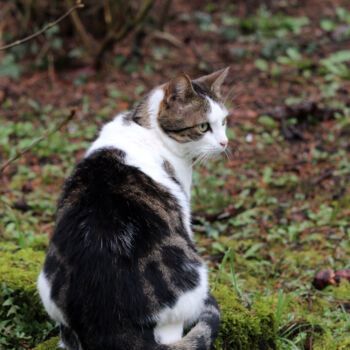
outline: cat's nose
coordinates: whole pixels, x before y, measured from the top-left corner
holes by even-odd
[[[221,141],[220,144],[222,147],[226,147],[228,143],[228,140],[224,140],[226,141]]]

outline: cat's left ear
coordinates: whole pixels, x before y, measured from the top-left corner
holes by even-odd
[[[174,78],[167,84],[165,92],[165,96],[168,101],[170,101],[173,99],[178,99],[182,101],[185,101],[191,98],[195,93],[190,79],[188,75],[184,73],[180,74]]]
[[[220,70],[219,70],[208,75],[203,76],[193,81],[200,85],[204,85],[207,89],[211,90],[216,96],[221,97],[221,86],[223,83],[229,71],[230,66],[225,68]]]

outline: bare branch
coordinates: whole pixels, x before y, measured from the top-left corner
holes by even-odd
[[[95,57],[95,67],[99,67],[103,54],[107,47],[113,40],[117,42],[123,40],[134,28],[136,32],[137,31],[147,15],[153,5],[155,0],[145,0],[142,5],[137,14],[136,14],[134,19],[130,20],[125,19],[125,25],[123,26],[116,33],[116,28],[115,26],[109,30],[105,37],[102,41],[98,50]]]
[[[0,51],[14,47],[24,43],[40,35],[60,22],[65,18],[71,14],[74,10],[85,7],[83,6],[85,5],[79,1],[81,0],[77,0],[76,4],[64,14],[56,20],[52,22],[51,22],[45,26],[40,30],[37,32],[22,39],[16,41],[10,44],[3,46],[0,47]]]
[[[48,130],[40,137],[36,140],[30,145],[22,150],[16,152],[16,154],[2,165],[0,167],[0,173],[2,173],[6,167],[7,167],[16,160],[21,157],[31,149],[34,147],[43,140],[56,132],[69,122],[76,114],[77,110],[76,109],[72,109],[69,115],[59,123],[56,126],[52,131]]]
[[[73,12],[71,18],[74,26],[77,32],[81,38],[84,44],[84,46],[90,50],[90,52],[94,50],[97,46],[97,42],[96,41],[86,30],[82,22],[79,17],[78,13],[77,12]],[[72,7],[72,1],[70,0],[65,0],[67,8]]]
[[[177,38],[173,35],[171,33],[157,30],[152,33],[151,32],[151,36],[157,39],[159,39],[167,41],[176,47],[179,48],[183,47],[183,43]]]

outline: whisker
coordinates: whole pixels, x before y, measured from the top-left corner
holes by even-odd
[[[230,89],[226,95],[224,99],[224,103],[225,105],[228,101],[231,102],[232,102],[240,96],[245,92],[247,92],[241,87],[239,87],[239,89],[240,91],[234,93],[234,88],[238,86],[237,85],[233,85]]]
[[[236,85],[233,84],[231,88],[229,90],[225,96],[223,100],[224,101],[224,105],[226,105],[226,103],[229,97],[233,91],[233,89],[234,89]]]
[[[244,91],[239,91],[241,92],[238,92],[234,94],[230,97],[230,100],[227,100],[225,101],[231,103],[244,93]]]
[[[232,106],[231,109],[232,110],[236,110],[243,106],[243,104],[237,104],[239,105]]]
[[[192,162],[192,166],[193,166],[199,162],[199,164],[205,155],[205,153],[201,152],[203,153],[199,154],[197,158]]]
[[[225,155],[227,160],[229,160],[229,157],[227,152],[225,148],[224,153]]]

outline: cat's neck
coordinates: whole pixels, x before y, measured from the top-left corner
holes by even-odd
[[[162,145],[161,149],[164,154],[165,159],[170,163],[175,173],[175,177],[180,183],[188,198],[190,198],[190,194],[192,179],[192,159],[186,155],[186,150],[184,150],[183,146],[166,136],[160,129],[158,125],[157,118],[160,104],[163,100],[164,94],[163,86],[162,86],[152,90],[148,98],[148,105],[149,117],[152,130],[155,139],[159,140]]]

